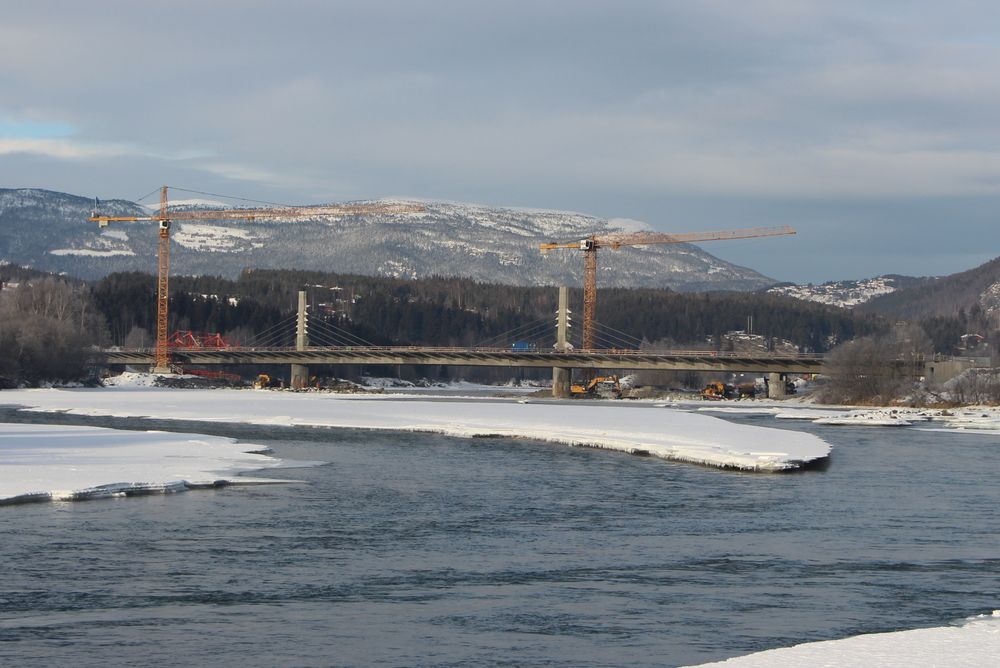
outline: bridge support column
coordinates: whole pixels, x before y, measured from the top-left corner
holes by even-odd
[[[786,378],[785,374],[773,372],[768,374],[768,399],[780,399],[786,397]]]
[[[554,398],[568,398],[570,395],[571,373],[571,369],[559,367],[553,367],[552,394]]]
[[[299,291],[298,296],[298,315],[296,333],[296,350],[305,350],[308,346],[308,331],[306,293],[305,291]],[[308,386],[309,382],[309,373],[308,366],[300,364],[291,364],[291,370],[290,385],[292,389],[302,389]]]
[[[568,299],[568,288],[564,286],[559,288],[559,306],[557,314],[557,332],[555,350],[559,352],[564,352],[569,348],[568,339],[569,318]],[[552,394],[554,398],[567,398],[572,395],[570,389],[571,381],[571,368],[553,367]]]

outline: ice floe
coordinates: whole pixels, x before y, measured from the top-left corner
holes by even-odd
[[[194,487],[218,486],[237,483],[272,483],[283,481],[238,476],[242,472],[279,467],[288,463],[260,453],[261,447],[214,436],[57,425],[0,423],[0,504],[34,501],[71,500],[140,494],[178,492]]]
[[[90,390],[13,390],[0,394],[0,404],[18,404],[35,411],[56,411],[76,414],[258,424],[300,426],[317,426],[431,432],[460,437],[494,436],[535,439],[570,445],[596,447],[720,467],[759,471],[780,471],[800,468],[828,456],[831,446],[815,435],[794,431],[736,424],[706,415],[619,403],[551,403],[400,398],[383,395],[349,395],[231,390],[178,390],[125,387]]]

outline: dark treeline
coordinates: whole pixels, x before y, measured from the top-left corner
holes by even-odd
[[[244,272],[236,281],[211,276],[171,278],[170,329],[218,333],[247,344],[258,334],[278,328],[294,314],[299,289],[308,290],[312,321],[322,320],[357,338],[379,345],[466,346],[484,344],[508,345],[521,337],[541,347],[553,345],[557,290],[551,287],[522,287],[477,282],[467,279],[438,277],[415,280],[301,271],[257,270]],[[789,340],[805,351],[825,351],[838,342],[884,331],[887,325],[876,315],[864,315],[776,295],[748,293],[679,293],[662,289],[615,289],[599,291],[598,322],[644,342],[668,341],[680,345],[717,340],[727,331],[745,329],[751,317],[755,334]],[[111,337],[119,345],[150,341],[155,325],[155,277],[139,273],[115,273],[93,285],[96,307],[106,316]],[[571,305],[579,334],[582,291],[571,290]],[[628,337],[619,338],[619,345],[610,347],[627,347]]]
[[[35,274],[7,274],[0,295],[0,388],[15,386],[21,383],[34,384],[50,380],[79,380],[93,374],[92,365],[96,358],[97,347],[106,343],[108,339],[103,316],[96,308],[87,286],[52,276],[39,277]]]
[[[298,290],[306,289],[310,305],[311,337],[314,344],[348,344],[362,341],[378,345],[488,346],[505,347],[524,340],[542,349],[553,345],[558,291],[552,287],[522,287],[438,277],[414,280],[305,271],[247,270],[236,280],[208,276],[171,278],[169,329],[221,334],[235,344],[292,345]],[[88,373],[94,345],[152,346],[155,331],[156,278],[144,273],[117,273],[90,284],[7,265],[0,267],[0,279],[6,284],[0,295],[0,374],[8,383],[79,379]],[[601,347],[634,347],[647,344],[675,346],[719,346],[725,332],[744,329],[752,318],[754,334],[791,341],[802,350],[824,352],[841,341],[887,332],[888,325],[876,315],[862,314],[776,295],[748,293],[679,293],[662,289],[614,289],[600,289],[598,304]],[[574,321],[573,338],[579,346],[582,292],[578,289],[569,291]],[[953,338],[955,328],[947,321],[929,330],[931,340]]]

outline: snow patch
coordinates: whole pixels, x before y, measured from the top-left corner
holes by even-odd
[[[189,223],[182,223],[179,230],[173,233],[173,241],[182,246],[196,251],[227,252],[264,247],[263,243],[256,240],[260,238],[250,230],[245,228]]]
[[[607,221],[609,226],[628,233],[637,232],[647,232],[654,230],[647,222],[626,218],[612,218]]]
[[[811,301],[846,308],[850,308],[869,301],[875,297],[894,292],[896,288],[893,283],[893,279],[888,277],[877,277],[855,281],[840,281],[830,282],[819,285],[803,285],[777,286],[770,288],[767,292],[777,294],[781,294],[807,301]]]
[[[102,257],[125,256],[134,256],[135,254],[131,249],[108,249],[104,250],[88,249],[55,249],[48,252],[52,255],[61,256],[79,256]]]
[[[112,229],[108,228],[101,232],[101,236],[105,238],[123,242],[128,242],[129,238],[126,231],[118,229]]]

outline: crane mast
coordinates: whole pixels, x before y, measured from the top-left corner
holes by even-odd
[[[266,219],[289,217],[312,217],[326,215],[360,215],[376,213],[386,213],[390,214],[420,212],[426,210],[423,205],[399,202],[393,203],[369,203],[306,207],[289,207],[246,209],[232,209],[217,211],[169,211],[168,186],[162,186],[160,190],[160,202],[158,214],[148,216],[105,216],[93,211],[88,221],[98,223],[101,228],[112,222],[158,221],[159,225],[158,239],[157,322],[154,372],[169,372],[170,366],[168,334],[169,308],[170,236],[171,222],[181,220],[230,220],[235,219],[253,221],[259,218]]]
[[[169,372],[168,327],[170,244],[170,227],[171,221],[167,218],[168,210],[168,203],[167,186],[162,186],[160,196],[159,235],[158,242],[157,316],[157,323],[154,370],[161,372]]]
[[[657,245],[789,235],[795,234],[795,230],[788,226],[763,228],[748,228],[706,232],[678,233],[674,234],[649,232],[625,233],[610,234],[601,236],[594,235],[578,241],[543,243],[539,247],[543,254],[556,249],[573,249],[582,251],[584,258],[584,270],[583,349],[592,350],[595,346],[594,324],[596,317],[597,290],[596,285],[597,263],[597,249],[605,247],[616,249],[629,246]]]

